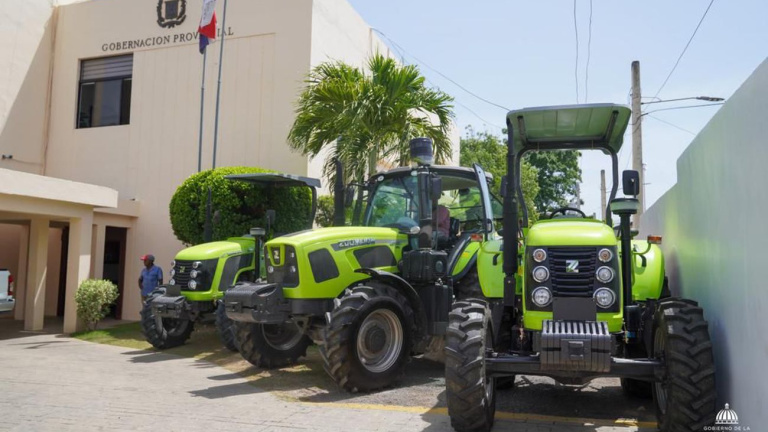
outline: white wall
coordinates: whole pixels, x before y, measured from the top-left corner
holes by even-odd
[[[768,181],[765,176],[768,158],[768,64],[767,59],[723,106],[677,161],[677,184],[642,215],[641,230],[643,234],[662,234],[670,285],[674,294],[697,300],[704,308],[715,350],[719,406],[729,403],[739,416],[740,424],[761,431],[768,422],[768,372],[765,365],[768,360],[768,284],[766,280],[766,242],[768,238]]]

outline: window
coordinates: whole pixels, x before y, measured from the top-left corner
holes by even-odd
[[[77,128],[84,128],[130,124],[130,111],[133,55],[126,55],[95,59],[81,61],[81,66],[79,87]]]
[[[416,177],[409,176],[386,179],[378,184],[368,210],[368,226],[385,227],[394,227],[406,229],[419,224],[415,221],[418,217],[418,204],[416,200],[417,182]]]

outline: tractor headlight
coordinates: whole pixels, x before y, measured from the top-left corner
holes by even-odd
[[[172,268],[176,266],[176,261],[174,260],[171,261],[171,266]]]
[[[190,278],[195,279],[193,278],[197,278],[199,274],[198,270],[192,270],[190,273]]]
[[[190,280],[188,284],[188,287],[193,290],[196,289],[197,285],[197,282],[194,280]]]
[[[605,263],[610,261],[613,257],[613,253],[610,249],[604,248],[598,252],[598,257],[600,261]]]
[[[196,269],[203,264],[202,263],[201,261],[195,261],[194,263],[193,261],[192,268],[194,269]]]
[[[614,277],[614,272],[612,268],[605,266],[599,267],[596,273],[596,277],[600,282],[604,283],[608,283],[612,281]]]
[[[544,307],[550,304],[552,300],[552,294],[550,290],[546,287],[537,287],[532,293],[531,297],[534,304],[539,307]]]
[[[535,267],[532,273],[533,278],[535,281],[540,283],[546,281],[549,277],[549,271],[546,267],[542,266]]]
[[[547,259],[547,254],[545,250],[543,249],[535,249],[533,253],[533,259],[537,262],[541,263],[542,262]]]
[[[613,305],[615,301],[615,296],[612,290],[608,288],[603,287],[595,291],[594,296],[595,301],[599,307],[603,308],[607,308]]]
[[[296,273],[297,269],[296,270],[296,266],[291,265],[289,268],[290,273]]]
[[[274,267],[272,266],[268,266],[267,269],[268,273],[270,273],[270,274],[274,272]]]
[[[176,272],[174,268],[173,267],[170,271],[170,276],[173,277],[175,276]]]
[[[175,285],[176,283],[175,279],[171,278],[169,281],[170,286],[171,285]]]

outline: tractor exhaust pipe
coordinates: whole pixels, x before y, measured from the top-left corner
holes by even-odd
[[[503,270],[505,274],[504,285],[504,304],[507,306],[514,306],[515,302],[517,263],[518,249],[517,234],[519,230],[518,222],[517,185],[516,164],[513,143],[513,125],[507,118],[507,125],[508,135],[506,163],[507,163],[507,176],[506,189],[503,204]]]
[[[343,166],[342,162],[338,158],[334,159],[335,169],[334,196],[334,211],[333,226],[345,226],[345,196],[344,189]]]

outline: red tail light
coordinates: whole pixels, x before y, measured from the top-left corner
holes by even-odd
[[[9,275],[8,278],[8,296],[13,296],[14,294],[14,286],[13,284],[14,280],[12,275]]]

